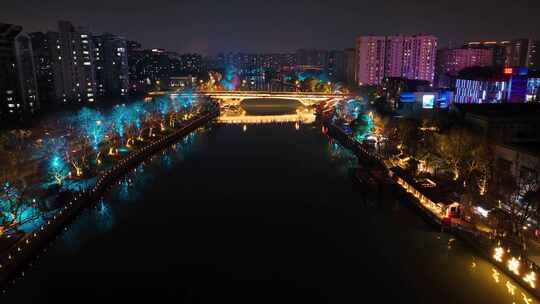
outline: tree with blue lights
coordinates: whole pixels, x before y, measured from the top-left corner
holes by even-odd
[[[240,82],[238,77],[236,68],[232,66],[228,66],[225,70],[225,74],[222,80],[221,79],[221,84],[225,90],[230,91],[235,91],[238,86]]]
[[[170,110],[170,101],[165,98],[159,98],[154,101],[155,110],[158,114],[160,118],[160,122],[159,123],[161,131],[165,131],[165,123],[167,119],[167,115],[169,114]]]
[[[17,187],[13,184],[9,182],[4,182],[0,187],[0,235],[17,231],[20,227],[29,223],[30,222],[38,220],[41,216],[39,211],[29,198],[27,194],[26,187]]]
[[[111,114],[111,118],[112,126],[116,134],[119,138],[121,141],[124,137],[125,133],[125,126],[127,121],[128,111],[125,105],[119,105],[115,106]]]
[[[79,127],[83,135],[87,137],[90,142],[93,149],[97,151],[100,145],[103,141],[107,130],[107,121],[105,121],[105,117],[98,111],[94,110],[85,107],[80,110],[77,116],[78,127]]]
[[[130,147],[134,142],[135,138],[140,136],[142,125],[142,121],[144,114],[144,110],[143,105],[139,102],[135,102],[126,108],[124,118],[126,129],[126,136],[127,138],[126,143],[126,147]]]
[[[48,154],[48,161],[47,172],[49,177],[49,181],[54,184],[61,186],[64,182],[64,180],[70,176],[70,169],[69,160],[70,158],[66,144],[66,140],[62,137],[58,138],[54,138],[47,140],[44,151]]]

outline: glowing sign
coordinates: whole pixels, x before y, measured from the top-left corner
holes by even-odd
[[[509,75],[511,75],[513,73],[513,69],[511,68],[505,68],[504,70],[504,74]]]
[[[422,99],[423,103],[423,108],[426,109],[433,109],[434,105],[435,97],[435,95],[431,94],[427,95],[424,95]]]
[[[400,101],[403,102],[415,102],[415,94],[412,92],[404,92],[400,94]]]

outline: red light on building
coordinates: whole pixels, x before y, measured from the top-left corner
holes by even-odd
[[[511,68],[505,68],[504,70],[504,74],[508,75],[512,75],[513,73],[513,69]]]

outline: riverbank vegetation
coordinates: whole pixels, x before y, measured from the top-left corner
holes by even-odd
[[[79,110],[76,114],[65,117],[57,124],[58,128],[44,132],[37,130],[27,130],[41,135],[24,138],[12,132],[4,133],[0,137],[0,145],[3,168],[27,167],[26,172],[11,172],[3,170],[0,182],[0,236],[10,235],[22,230],[28,232],[41,223],[47,216],[61,205],[62,197],[87,189],[94,184],[97,176],[103,171],[115,165],[125,156],[147,143],[158,139],[172,132],[186,121],[199,114],[207,111],[214,105],[208,100],[194,100],[191,94],[162,97],[115,106],[112,110],[105,112],[98,109],[86,107]]]

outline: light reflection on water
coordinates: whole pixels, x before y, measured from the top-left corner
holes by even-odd
[[[450,235],[431,230],[426,230],[424,225],[413,220],[414,227],[404,227],[403,230],[413,230],[412,235],[398,236],[394,239],[376,240],[366,240],[386,248],[385,242],[402,242],[402,252],[384,252],[392,268],[411,279],[423,283],[433,281],[433,285],[416,287],[421,288],[441,289],[447,292],[464,294],[459,299],[470,299],[469,303],[521,303],[525,304],[536,303],[522,288],[499,271],[492,264],[477,256],[468,248]],[[144,204],[144,192],[151,184],[159,182],[159,178],[167,178],[167,172],[172,170],[192,153],[195,144],[206,146],[205,141],[215,134],[224,135],[220,130],[200,129],[165,151],[165,154],[158,154],[151,160],[140,165],[113,187],[109,194],[93,208],[84,212],[61,236],[55,248],[60,254],[76,255],[83,250],[82,246],[87,242],[111,231],[122,227],[122,219],[135,213],[139,205]],[[374,226],[381,225],[380,229],[400,230],[400,225],[408,225],[412,223],[405,219],[411,212],[403,204],[396,202],[388,202],[380,205],[372,204],[370,209],[362,209],[361,213],[369,214],[364,220],[374,220]],[[349,170],[357,165],[357,160],[351,152],[332,140],[323,140],[327,155],[333,169],[342,177],[336,180],[348,180]],[[234,134],[233,141],[243,139],[257,132],[257,126],[253,126],[253,132],[242,132],[242,125],[230,125],[233,130],[227,126],[227,134]],[[296,132],[318,139],[322,138],[318,127],[307,125]],[[270,124],[274,128],[283,128],[295,130],[294,122],[285,124]],[[360,231],[357,239],[350,242],[357,242],[366,236]],[[423,276],[427,272],[431,277],[426,278],[414,276]],[[387,227],[393,224],[399,228]],[[440,303],[446,303],[444,299],[440,299]],[[373,263],[380,262],[374,259]],[[409,263],[403,262],[408,259]]]
[[[121,215],[120,209],[130,207],[123,204],[119,205],[115,205],[110,202],[132,204],[142,201],[144,189],[156,178],[156,171],[165,170],[169,170],[177,163],[184,161],[185,157],[191,150],[192,145],[196,142],[196,138],[200,133],[205,132],[205,129],[200,129],[195,132],[190,134],[171,147],[163,151],[163,153],[153,157],[150,161],[145,161],[118,182],[95,207],[84,211],[78,219],[65,231],[60,235],[58,246],[59,250],[67,253],[74,254],[80,251],[83,243],[97,235],[111,231],[115,226]]]

